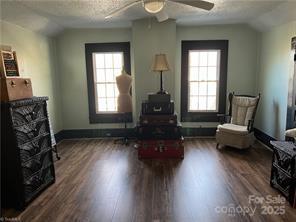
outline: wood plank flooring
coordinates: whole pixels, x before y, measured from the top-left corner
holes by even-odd
[[[261,145],[257,144],[251,149],[243,151],[227,148],[220,150],[215,149],[215,139],[186,139],[185,144],[185,160],[152,160],[138,161],[137,156],[137,151],[131,146],[114,145],[112,140],[94,139],[87,140],[65,140],[59,144],[59,149],[62,159],[56,162],[56,182],[51,186],[29,205],[26,210],[21,213],[9,209],[4,211],[5,217],[16,217],[19,221],[30,222],[77,222],[118,221],[123,222],[138,221],[152,222],[173,221],[189,222],[198,221],[208,222],[225,221],[296,221],[296,209],[291,208],[287,202],[283,205],[268,205],[272,206],[283,206],[285,213],[281,215],[262,215],[262,207],[269,204],[256,204],[248,202],[249,194],[264,198],[268,195],[275,197],[280,193],[270,187],[269,181],[272,153]],[[238,206],[255,209],[254,216],[250,213],[244,213],[238,208],[230,212],[224,212]]]

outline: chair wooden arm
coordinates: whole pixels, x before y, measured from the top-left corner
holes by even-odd
[[[254,119],[250,119],[248,122],[248,127],[247,128],[249,132],[252,132],[253,131]]]
[[[229,123],[230,123],[231,117],[230,115],[224,114],[218,114],[216,115],[220,118],[219,119],[220,124]]]

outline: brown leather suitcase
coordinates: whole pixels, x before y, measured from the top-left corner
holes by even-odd
[[[167,102],[155,103],[151,103],[147,101],[144,101],[142,104],[142,114],[145,115],[170,115],[174,114],[174,103],[173,101]]]
[[[180,138],[176,140],[143,140],[139,141],[138,146],[138,157],[139,159],[152,158],[163,159],[172,158],[176,158],[183,159],[184,157],[184,152],[183,137]]]
[[[150,126],[138,126],[136,127],[137,133],[137,138],[140,140],[154,139],[167,140],[165,139],[173,140],[182,137],[182,131],[181,133],[182,128],[180,123],[176,126],[156,126],[158,125]]]
[[[175,114],[173,115],[141,115],[140,118],[140,125],[143,126],[153,126],[157,125],[170,126],[177,126],[177,115]]]
[[[32,89],[31,80],[28,78],[0,78],[1,86],[1,93],[0,97],[2,102],[12,101],[15,100],[27,98],[31,98],[33,96]]]

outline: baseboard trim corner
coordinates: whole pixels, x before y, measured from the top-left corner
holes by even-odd
[[[273,147],[270,143],[270,141],[275,141],[276,139],[272,137],[260,130],[256,128],[254,128],[254,134],[257,139],[265,145],[272,149],[273,149]]]
[[[63,140],[64,139],[63,136],[63,130],[59,131],[58,133],[54,134],[55,139],[57,144]]]

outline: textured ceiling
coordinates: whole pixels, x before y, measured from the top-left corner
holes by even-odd
[[[134,0],[21,0],[1,0],[1,19],[5,21],[13,23],[26,28],[46,34],[54,34],[66,28],[84,28],[107,27],[127,27],[131,25],[131,21],[140,18],[149,17],[150,15],[146,13],[140,4],[130,8],[123,13],[111,19],[107,20],[103,17],[110,12]],[[177,24],[185,25],[226,24],[241,23],[248,23],[257,28],[260,26],[273,25],[272,18],[279,23],[279,16],[285,18],[280,20],[290,20],[296,19],[296,0],[216,0],[208,0],[216,4],[210,12],[193,8],[189,6],[184,6],[171,2],[166,3],[165,10],[170,18],[176,19]]]

